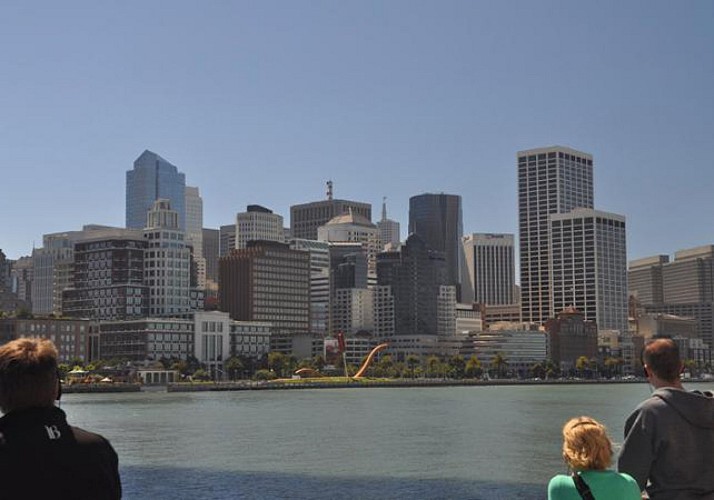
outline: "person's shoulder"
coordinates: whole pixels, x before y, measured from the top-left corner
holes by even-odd
[[[618,475],[623,479],[629,494],[630,490],[634,498],[641,498],[641,492],[639,486],[637,482],[633,477],[626,473],[622,472],[618,472]]]
[[[85,446],[92,446],[111,447],[109,441],[101,435],[75,426],[70,426],[71,429],[77,444]]]
[[[558,474],[550,479],[548,486],[548,499],[555,499],[562,498],[562,495],[566,492],[568,492],[574,488],[574,484],[572,479],[569,475]]]

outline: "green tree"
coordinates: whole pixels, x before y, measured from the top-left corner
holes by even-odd
[[[439,357],[434,355],[432,355],[427,358],[426,363],[426,371],[427,377],[431,378],[435,378],[443,375],[444,371],[441,361]]]
[[[482,365],[479,359],[473,354],[466,363],[465,368],[465,376],[472,379],[480,377],[482,375],[483,371]]]
[[[406,359],[406,364],[408,372],[406,373],[412,378],[414,378],[416,374],[415,373],[416,368],[420,365],[420,358],[413,354],[409,354]]]
[[[451,357],[448,362],[449,366],[449,371],[451,377],[458,379],[463,379],[465,372],[466,363],[463,356],[457,354]]]
[[[211,379],[210,375],[205,369],[201,368],[197,369],[192,375],[193,379],[201,381],[207,381]]]
[[[34,317],[30,310],[24,307],[20,307],[15,313],[16,318],[21,319],[33,319]]]
[[[536,378],[542,378],[540,379],[546,378],[546,369],[543,363],[535,363],[530,367],[530,371],[531,377]]]
[[[288,356],[283,353],[279,352],[270,352],[268,355],[268,365],[271,370],[273,370],[276,375],[280,377],[284,377],[286,372],[289,367],[290,361]]]
[[[491,363],[491,367],[496,370],[496,376],[501,379],[504,376],[507,365],[507,361],[501,352],[497,352],[492,359]]]
[[[585,370],[589,367],[590,361],[587,357],[583,355],[577,358],[575,365],[576,369],[582,378],[585,374]]]
[[[273,380],[277,377],[275,373],[269,370],[265,369],[260,369],[255,373],[254,378],[257,380],[262,381]]]
[[[225,362],[224,367],[229,375],[229,379],[233,381],[240,377],[244,369],[244,365],[241,359],[235,356],[232,356]]]

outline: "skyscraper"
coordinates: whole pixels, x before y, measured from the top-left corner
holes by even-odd
[[[462,302],[466,303],[475,302],[487,305],[506,305],[515,303],[514,291],[515,283],[514,236],[509,234],[475,233],[463,237],[465,263],[462,282]]]
[[[446,264],[446,280],[444,284],[457,286],[457,299],[460,300],[460,290],[461,268],[463,264],[463,249],[461,241],[463,231],[461,196],[457,195],[427,193],[411,197],[409,204],[409,233],[419,235],[429,248],[443,253]]]
[[[438,335],[440,331],[440,321],[443,316],[440,311],[444,296],[449,291],[444,288],[446,263],[442,252],[430,248],[418,234],[411,234],[399,249],[380,253],[377,262],[379,288],[390,287],[393,301],[395,336],[406,335]],[[376,292],[382,294],[383,290]]]
[[[383,250],[386,245],[398,246],[400,242],[400,224],[396,221],[387,218],[386,197],[383,199],[382,212],[382,218],[376,225],[379,230],[381,247]]]
[[[566,214],[555,214],[550,216],[550,256],[549,271],[551,275],[551,319],[568,307],[573,307],[584,314],[585,320],[596,322],[598,329],[617,330],[622,333],[627,332],[627,273],[625,216],[588,209],[576,209]]]
[[[155,153],[146,150],[135,160],[133,170],[126,171],[126,227],[132,229],[143,229],[147,221],[147,213],[157,199],[167,199],[179,217],[179,227],[182,231],[186,229],[185,190],[185,175],[179,172],[176,167]]]
[[[149,288],[149,314],[153,316],[175,316],[185,314],[193,310],[202,309],[202,294],[199,298],[195,289],[196,282],[192,279],[192,247],[187,243],[184,231],[179,229],[177,212],[171,208],[170,201],[159,198],[148,213],[143,237],[148,241],[147,256],[144,262],[144,282]]]
[[[550,299],[551,276],[549,269],[549,215],[566,213],[576,208],[593,208],[593,161],[591,155],[564,147],[555,146],[518,152],[518,192],[521,294],[522,320],[527,322],[544,323],[550,316],[552,309]]]
[[[193,256],[197,271],[197,279],[198,287],[202,289],[206,289],[206,260],[203,254],[203,202],[200,196],[198,187],[194,187],[186,186],[185,190],[186,240],[193,248]]]
[[[291,224],[290,229],[292,238],[303,239],[317,240],[318,234],[318,228],[322,226],[335,217],[348,213],[361,216],[371,222],[371,204],[332,198],[332,181],[328,182],[327,196],[326,200],[312,202],[290,206]]]
[[[252,241],[243,249],[235,249],[219,260],[219,294],[220,310],[228,312],[232,319],[244,321],[261,321],[271,323],[276,337],[289,338],[297,334],[303,334],[309,332],[310,257],[308,252],[290,249],[288,245],[275,242],[259,241]]]
[[[248,241],[272,241],[284,243],[284,238],[283,217],[260,205],[248,205],[246,211],[236,214],[235,241],[235,248],[241,249],[246,248]]]

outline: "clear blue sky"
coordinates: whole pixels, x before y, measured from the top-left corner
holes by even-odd
[[[387,196],[390,216],[400,221],[405,235],[410,196],[428,191],[462,194],[465,232],[517,232],[516,151],[559,143],[594,154],[595,208],[628,216],[628,258],[636,258],[714,242],[714,1],[699,1],[365,1],[227,1],[3,2],[0,26],[0,246],[11,259],[29,253],[45,233],[80,229],[84,223],[124,225],[125,172],[144,149],[151,149],[179,167],[203,195],[205,227],[227,224],[248,204],[260,203],[289,219],[289,205],[323,199],[326,179],[334,180],[336,197],[371,202],[376,220],[382,197]]]

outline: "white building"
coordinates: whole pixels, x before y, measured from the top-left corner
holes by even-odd
[[[439,288],[439,294],[437,298],[437,335],[444,337],[456,335],[456,287],[452,285],[441,285]]]
[[[193,256],[197,272],[197,282],[198,288],[206,289],[206,260],[203,254],[203,202],[200,196],[198,187],[192,187],[186,186],[185,191],[186,233],[187,242],[193,247]]]
[[[333,319],[332,332],[343,332],[346,336],[351,336],[359,332],[373,332],[374,328],[374,295],[372,289],[349,288],[344,289],[337,289],[335,292],[335,302],[333,305]]]
[[[400,242],[400,224],[396,221],[387,218],[386,201],[384,197],[382,209],[382,217],[380,221],[378,221],[376,225],[379,231],[380,243],[382,250],[385,246],[390,245],[393,247],[397,247]]]
[[[548,215],[566,213],[578,207],[593,208],[593,160],[591,155],[565,147],[556,146],[522,151],[517,154],[518,177],[519,241],[520,260],[522,320],[542,324],[551,316],[553,310],[549,288],[551,281],[550,269],[548,264],[549,244],[549,224]]]
[[[144,237],[148,242],[148,247],[145,252],[144,267],[144,284],[149,286],[149,315],[154,316],[168,316],[184,314],[192,310],[192,291],[190,275],[192,250],[185,238],[185,232],[179,229],[178,212],[172,210],[168,200],[161,199],[156,201],[147,215],[147,225],[144,231]]]
[[[475,302],[488,305],[507,305],[516,303],[514,294],[515,286],[515,261],[514,236],[510,234],[476,233],[462,237],[462,241],[464,249],[465,263],[462,279],[462,303]]]
[[[290,249],[306,251],[310,254],[310,333],[324,335],[328,333],[330,289],[330,262],[329,243],[320,241],[301,239],[291,239],[290,244]]]
[[[262,206],[256,205],[248,205],[246,211],[236,214],[235,242],[235,248],[241,249],[246,248],[249,241],[273,241],[283,243],[284,239],[283,217]]]
[[[324,225],[318,228],[318,240],[330,242],[357,242],[361,243],[367,255],[368,281],[371,284],[376,284],[376,256],[381,250],[379,242],[379,231],[376,226],[363,216],[351,212],[333,218]]]
[[[522,330],[503,330],[501,331],[484,331],[477,334],[472,337],[473,354],[477,357],[485,369],[489,368],[496,354],[500,354],[506,361],[509,371],[527,373],[528,369],[536,363],[544,362],[547,358],[547,340],[546,333],[542,331]]]
[[[598,329],[609,329],[627,332],[627,273],[625,216],[582,208],[563,214],[549,215],[549,245],[550,249],[548,267],[551,278],[550,291],[551,316],[568,307],[574,307],[584,313],[586,320],[596,321]]]

